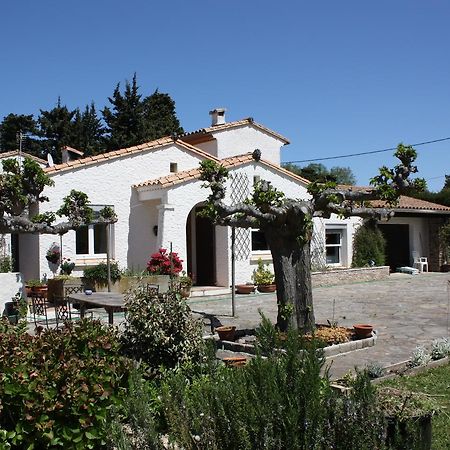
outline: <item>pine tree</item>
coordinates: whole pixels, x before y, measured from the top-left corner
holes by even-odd
[[[101,120],[97,115],[96,109],[93,101],[90,106],[86,105],[85,110],[81,113],[79,109],[76,109],[73,121],[72,132],[69,145],[84,152],[85,156],[95,155],[104,151],[104,137],[105,129],[102,124]]]
[[[32,115],[17,115],[12,113],[5,116],[0,126],[0,152],[6,152],[16,150],[19,148],[19,141],[18,136],[21,131],[23,135],[22,147],[23,151],[36,156],[42,156],[40,149],[40,142],[34,137],[37,132],[37,124]]]
[[[174,134],[182,134],[184,131],[180,124],[175,112],[175,103],[169,95],[165,93],[160,93],[157,88],[154,93],[143,100],[145,127],[145,136],[147,141],[149,141]]]
[[[51,154],[55,163],[61,162],[61,148],[66,145],[70,145],[70,141],[73,131],[73,125],[72,120],[75,114],[75,111],[69,111],[65,105],[61,106],[60,98],[58,97],[57,105],[52,109],[48,111],[40,110],[40,115],[38,119],[40,127],[40,135],[45,139],[43,142],[43,147],[46,152]]]
[[[139,144],[145,142],[145,130],[143,118],[143,107],[140,94],[138,92],[139,88],[137,85],[136,74],[134,74],[131,85],[127,80],[123,95],[120,91],[120,83],[118,83],[114,91],[113,96],[108,98],[112,106],[112,109],[105,107],[102,112],[105,121],[107,125],[107,150],[114,150]]]

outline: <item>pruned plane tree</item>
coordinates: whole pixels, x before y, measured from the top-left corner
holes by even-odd
[[[408,192],[413,189],[418,190],[425,189],[425,180],[417,178],[413,180],[409,177],[418,171],[414,164],[417,154],[413,147],[400,144],[395,153],[400,162],[394,168],[380,167],[378,175],[371,179],[371,188],[357,188],[349,186],[339,186],[332,182],[312,182],[307,186],[311,199],[290,199],[266,181],[261,181],[255,185],[254,190],[250,197],[238,204],[229,205],[225,203],[227,171],[223,166],[211,161],[202,161],[201,166],[201,178],[210,192],[204,214],[211,218],[215,224],[229,226],[260,229],[264,234],[272,255],[277,291],[277,302],[278,306],[277,325],[282,332],[290,326],[304,333],[313,331],[315,324],[311,279],[311,258],[310,247],[313,230],[313,217],[329,218],[333,213],[343,218],[352,216],[380,218],[390,218],[394,213],[388,208],[395,205],[400,195]],[[384,200],[387,208],[373,208],[369,203],[374,200]],[[253,153],[254,161],[259,161],[262,153],[256,149]]]

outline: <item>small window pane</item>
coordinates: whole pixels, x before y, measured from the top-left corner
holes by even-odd
[[[76,230],[76,254],[88,254],[89,252],[88,237],[88,228],[87,226],[83,226]]]
[[[106,237],[106,224],[98,224],[94,225],[94,253],[97,254],[103,254],[107,252]]]
[[[264,233],[259,230],[252,230],[252,250],[255,251],[269,250],[269,247],[266,241]]]
[[[340,245],[341,238],[341,234],[339,233],[331,233],[327,232],[326,237],[326,245]]]
[[[340,262],[340,247],[334,246],[336,247],[327,247],[326,250],[326,263],[329,264],[339,264]]]

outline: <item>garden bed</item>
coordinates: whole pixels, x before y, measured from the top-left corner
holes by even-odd
[[[339,327],[339,329],[346,330],[347,335],[349,338],[348,342],[341,342],[323,346],[324,354],[326,358],[356,350],[371,347],[375,345],[377,337],[376,331],[373,332],[371,337],[363,339],[357,339],[352,328]],[[256,352],[255,340],[256,342],[256,330],[236,330],[236,340],[234,341],[223,340],[217,339],[217,348],[223,350],[227,350],[232,352],[250,354],[254,355]],[[325,329],[330,329],[331,327],[324,325],[317,325]]]

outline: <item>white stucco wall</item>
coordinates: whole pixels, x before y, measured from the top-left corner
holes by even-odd
[[[197,146],[221,159],[236,155],[252,152],[256,149],[260,149],[262,153],[262,158],[280,166],[280,149],[284,142],[265,132],[256,128],[249,124],[241,127],[222,130],[213,132],[216,141],[211,141],[199,144]]]
[[[10,302],[11,300],[18,292],[22,295],[23,293],[23,277],[21,273],[0,273],[0,315],[3,313],[6,302]]]
[[[179,171],[197,167],[201,157],[187,151],[174,144],[165,147],[133,154],[127,157],[106,160],[102,163],[50,175],[55,182],[55,187],[45,189],[44,195],[50,197],[50,202],[42,204],[40,211],[56,211],[62,203],[62,199],[73,189],[85,192],[92,204],[104,204],[113,205],[119,221],[114,226],[114,243],[113,254],[121,267],[144,268],[149,256],[156,248],[157,240],[153,233],[153,226],[157,224],[156,219],[158,215],[155,203],[142,203],[131,185],[170,174],[170,162],[177,162]],[[92,264],[97,262],[91,259],[87,260],[75,256],[75,232],[72,231],[63,236],[63,256],[73,258],[77,263],[74,274],[80,274],[88,262]],[[40,235],[39,273],[50,273],[50,267],[44,255],[54,241],[59,241],[58,236]]]

